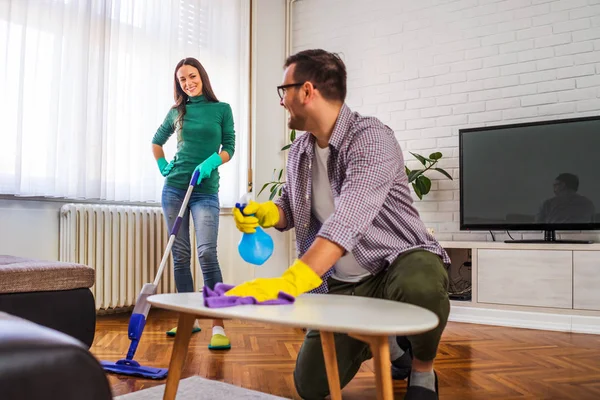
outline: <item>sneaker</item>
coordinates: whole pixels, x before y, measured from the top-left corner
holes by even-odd
[[[231,348],[230,340],[227,336],[220,334],[214,334],[211,338],[211,340],[208,346],[209,350],[227,350]]]
[[[437,375],[434,370],[435,382],[435,391],[419,386],[410,386],[410,375],[408,382],[407,391],[405,395],[404,400],[439,400],[438,381]]]
[[[172,337],[176,336],[177,327],[174,328],[166,332],[166,335]],[[202,329],[198,326],[194,326],[192,330],[192,334],[195,333],[202,331],[200,330]]]

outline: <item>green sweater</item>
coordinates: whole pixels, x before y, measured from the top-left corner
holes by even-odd
[[[177,134],[177,151],[174,157],[174,165],[166,180],[166,184],[176,188],[187,189],[194,169],[207,158],[214,153],[218,153],[222,150],[228,152],[230,157],[233,157],[235,146],[235,135],[232,111],[229,104],[221,102],[209,102],[203,94],[195,97],[191,97],[186,105],[186,113],[183,120],[183,129]],[[171,108],[152,139],[152,143],[163,146],[175,131],[175,123],[178,117],[177,109]],[[209,178],[203,180],[201,185],[195,187],[194,191],[211,194],[218,193],[219,187],[219,173],[217,167]]]

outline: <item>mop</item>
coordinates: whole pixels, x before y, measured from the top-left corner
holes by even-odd
[[[114,362],[100,361],[105,371],[120,374],[136,376],[153,379],[164,379],[167,375],[168,369],[142,366],[136,361],[133,358],[142,335],[145,325],[147,316],[151,306],[146,299],[150,296],[155,294],[165,266],[168,260],[169,255],[179,229],[190,198],[199,175],[199,171],[197,169],[192,177],[179,213],[171,232],[167,246],[162,258],[159,268],[153,283],[145,283],[138,297],[129,322],[128,332],[128,336],[131,342],[126,358]]]

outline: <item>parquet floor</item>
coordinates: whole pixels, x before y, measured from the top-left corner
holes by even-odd
[[[440,399],[579,399],[600,399],[600,335],[586,335],[467,324],[450,323],[445,331],[436,362],[440,388]],[[207,347],[211,331],[208,321],[201,321],[202,332],[192,335],[189,352],[182,378],[196,375],[255,390],[295,399],[299,398],[294,389],[292,374],[297,353],[303,340],[303,330],[233,320],[226,322],[226,330],[232,341],[232,349],[225,352],[209,351]],[[174,338],[167,338],[164,332],[176,325],[177,315],[167,311],[152,309],[135,359],[143,365],[168,367]],[[96,337],[91,351],[98,359],[114,361],[124,357],[128,348],[127,328],[129,314],[98,316]],[[371,362],[366,362],[352,382],[343,391],[344,399],[375,399],[374,373]],[[162,384],[166,382],[109,374],[109,380],[115,396]],[[394,382],[395,398],[402,399],[405,392],[406,382]]]

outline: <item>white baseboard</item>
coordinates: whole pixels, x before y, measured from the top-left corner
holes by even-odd
[[[572,316],[572,332],[583,333],[596,334],[600,334],[600,317],[580,316]]]
[[[505,310],[452,306],[449,318],[449,321],[479,324],[545,330],[577,333],[600,334],[600,317],[544,313],[538,312]]]

